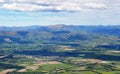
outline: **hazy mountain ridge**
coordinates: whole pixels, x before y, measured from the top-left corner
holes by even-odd
[[[60,25],[44,26],[33,26],[17,27],[0,27],[0,42],[1,40],[0,44],[2,42],[13,42],[22,43],[26,42],[24,43],[29,43],[30,41],[30,43],[43,40],[54,41],[77,41],[90,40],[94,38],[99,38],[101,34],[102,35],[105,36],[103,35],[114,36],[119,37],[120,33],[120,26],[78,26],[68,25],[70,26],[66,25],[62,25],[58,24]]]

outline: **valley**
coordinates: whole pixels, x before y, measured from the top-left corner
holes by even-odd
[[[71,26],[63,25],[57,26],[57,29],[54,25],[52,26],[39,26],[19,27],[0,27],[0,74],[120,74],[120,26],[75,26],[69,25]]]

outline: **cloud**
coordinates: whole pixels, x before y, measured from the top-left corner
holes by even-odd
[[[95,9],[104,9],[108,7],[104,4],[100,3],[85,3],[85,7]]]
[[[3,3],[4,1],[5,0],[0,0],[0,3]]]
[[[55,12],[79,12],[85,10],[83,9],[88,9],[88,8],[92,10],[99,9],[103,9],[108,8],[106,7],[108,6],[103,3],[99,3],[100,1],[97,3],[96,4],[96,0],[0,0],[1,3],[2,1],[1,8],[6,9],[17,11],[21,11],[25,12],[24,11],[26,12],[39,11]]]
[[[53,10],[53,7],[51,6],[40,6],[32,4],[26,4],[18,3],[14,3],[12,4],[3,4],[2,8],[9,9],[9,10],[22,11],[40,11],[38,10],[42,11],[46,11]]]

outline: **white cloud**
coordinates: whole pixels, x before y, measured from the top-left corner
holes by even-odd
[[[69,11],[81,11],[82,9],[79,4],[75,3],[71,3],[65,2],[66,3],[62,3],[62,4],[55,7],[57,11],[58,10]]]
[[[4,1],[5,0],[0,0],[0,3],[3,3]]]
[[[3,4],[2,8],[10,9],[10,10],[23,11],[40,11],[38,10],[43,11],[48,10],[52,10],[54,8],[51,6],[41,6],[30,4],[24,4],[18,3],[14,3],[12,4]]]
[[[56,12],[54,11],[58,12],[62,12],[60,11],[64,12],[62,11],[73,12],[82,11],[86,9],[94,10],[98,9],[97,10],[101,9],[99,10],[107,8],[107,0],[103,1],[99,0],[0,0],[0,2],[4,2],[1,4],[1,8],[12,10],[23,11],[45,11]]]
[[[103,9],[108,7],[104,4],[100,3],[85,3],[85,7],[89,8],[98,9]]]

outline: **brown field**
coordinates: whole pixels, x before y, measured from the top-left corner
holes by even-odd
[[[8,74],[6,73],[11,72],[17,69],[8,69],[6,70],[5,70],[1,72],[0,73],[1,74]]]
[[[22,69],[17,72],[26,72],[28,70],[24,69]]]
[[[62,49],[69,51],[74,50],[76,49],[74,49],[69,46],[61,46],[61,48],[64,48]]]
[[[91,63],[109,63],[106,61],[95,59],[81,59],[79,60],[75,60],[76,63],[88,62]]]
[[[21,64],[21,66],[27,67],[24,69],[22,69],[17,72],[25,72],[30,69],[31,70],[35,71],[36,70],[40,67],[39,66],[47,64],[62,64],[60,62],[54,61],[38,61],[32,64],[33,65],[25,64]]]

